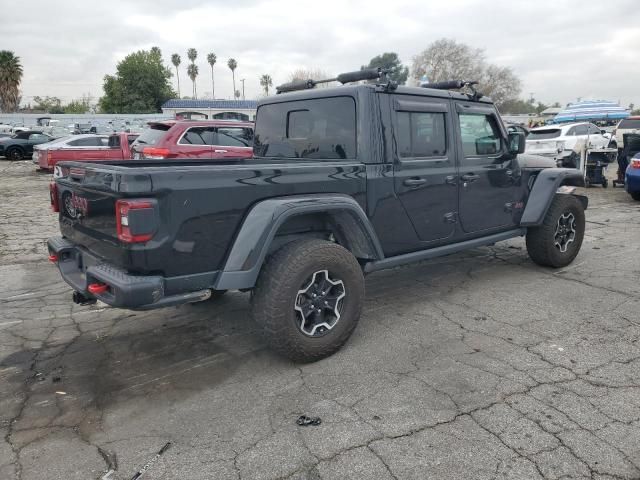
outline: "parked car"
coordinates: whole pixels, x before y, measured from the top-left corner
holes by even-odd
[[[508,133],[495,106],[485,97],[441,90],[464,82],[443,82],[439,89],[399,86],[385,82],[306,90],[266,97],[258,102],[253,159],[227,162],[172,160],[90,164],[63,162],[52,189],[52,205],[59,210],[60,236],[48,239],[49,255],[73,290],[75,303],[102,301],[115,307],[144,310],[206,300],[229,289],[252,290],[251,313],[274,349],[296,361],[314,361],[338,351],[355,329],[364,303],[364,274],[523,236],[531,259],[540,265],[558,268],[570,264],[579,252],[584,235],[587,198],[573,191],[584,184],[582,173],[574,169],[538,168],[538,156],[524,155],[525,141],[522,132]],[[381,74],[376,68],[340,75],[346,81],[372,80]],[[67,197],[78,214],[72,219],[59,205]],[[279,88],[307,88],[306,81]],[[186,128],[202,128],[192,121]]]
[[[176,158],[208,160],[212,159],[243,158],[251,157],[253,141],[253,123],[247,122],[213,120],[189,121],[166,120],[148,123],[148,128],[144,130],[133,144],[132,149],[134,159],[167,159]]]
[[[625,119],[621,120],[618,124],[615,129],[615,138],[617,145],[618,149],[624,149],[624,139],[623,135],[626,133],[640,133],[640,116],[630,116]]]
[[[526,140],[526,153],[550,157],[555,159],[559,166],[577,167],[578,163],[579,153],[576,148],[583,145],[587,145],[591,148],[607,148],[611,140],[605,136],[598,127],[589,122],[551,125],[531,129]]]
[[[138,136],[137,134],[119,133],[120,134],[105,135],[83,134],[75,135],[39,146],[34,147],[33,161],[40,169],[52,171],[57,163],[62,160],[86,161],[109,160],[126,160],[131,159],[130,145]]]
[[[640,153],[637,153],[631,160],[626,170],[625,177],[625,189],[631,196],[635,200],[640,201]]]
[[[0,156],[3,156],[11,160],[21,160],[33,154],[33,149],[35,145],[46,143],[54,139],[55,138],[40,131],[28,130],[30,131],[21,131],[9,137],[0,138]]]

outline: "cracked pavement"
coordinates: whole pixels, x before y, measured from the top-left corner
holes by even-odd
[[[193,479],[640,479],[640,205],[621,190],[590,188],[587,233],[581,252],[573,264],[556,272],[530,263],[522,239],[371,275],[367,280],[367,301],[359,326],[347,346],[330,358],[310,365],[296,365],[269,352],[248,316],[248,294],[231,293],[216,301],[144,313],[72,304],[70,289],[46,260],[45,238],[57,233],[57,222],[48,205],[48,175],[35,173],[32,163],[0,161],[0,430],[0,479],[128,479],[170,441],[173,446],[148,469],[145,479]],[[302,414],[322,417],[321,426],[298,427],[294,421]]]

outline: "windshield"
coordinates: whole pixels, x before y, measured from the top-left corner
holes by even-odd
[[[619,129],[640,129],[640,119],[623,119],[618,126]]]
[[[550,139],[559,137],[561,134],[561,129],[542,129],[540,130],[534,130],[530,131],[529,135],[526,140],[531,140]]]
[[[135,147],[137,145],[155,145],[163,136],[165,132],[169,130],[170,126],[159,124],[155,124],[144,130],[136,140],[132,143],[132,147]]]

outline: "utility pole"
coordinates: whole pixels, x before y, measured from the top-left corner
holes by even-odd
[[[240,79],[240,80],[242,84],[242,99],[245,100],[245,80],[244,78]]]

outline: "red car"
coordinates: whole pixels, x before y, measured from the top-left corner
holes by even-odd
[[[67,137],[34,147],[33,161],[41,170],[53,170],[57,163],[64,160],[77,161],[108,160],[127,160],[132,158],[130,144],[137,138],[139,134],[127,133],[116,133],[108,136],[104,135],[84,134]]]
[[[215,120],[167,120],[150,122],[148,126],[131,146],[134,159],[169,159],[173,158],[196,159],[202,159],[247,158],[252,156],[254,124],[250,122]]]

